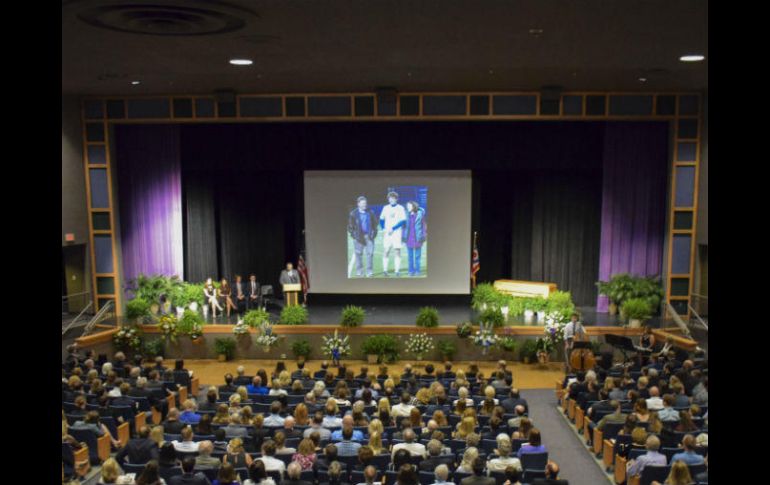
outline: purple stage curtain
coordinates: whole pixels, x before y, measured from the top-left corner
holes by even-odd
[[[123,278],[125,284],[141,273],[148,275],[158,274],[183,276],[183,242],[182,195],[179,127],[174,125],[115,125],[115,150],[117,162]]]
[[[604,148],[599,280],[606,281],[616,273],[630,273],[637,276],[661,275],[662,269],[662,257],[664,244],[668,148],[668,124],[661,122],[608,122],[605,131]],[[606,296],[598,296],[597,311],[607,312],[608,300]]]

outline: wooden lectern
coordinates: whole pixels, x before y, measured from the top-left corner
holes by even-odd
[[[301,284],[283,284],[283,290],[285,301],[286,306],[294,306],[298,305],[298,294],[302,288]]]

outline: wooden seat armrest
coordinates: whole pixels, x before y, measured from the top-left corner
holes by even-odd
[[[614,443],[610,440],[603,440],[603,463],[606,469],[608,469],[613,465],[614,455]]]
[[[98,449],[98,457],[102,462],[110,457],[111,445],[111,436],[109,433],[105,433],[105,434],[97,439]]]
[[[597,428],[594,428],[593,441],[593,448],[594,454],[598,454],[602,451],[603,437],[603,432]]]
[[[575,416],[576,405],[576,401],[572,399],[570,399],[569,404],[568,415],[570,419],[570,420],[574,422]]]
[[[628,460],[624,457],[617,455],[615,458],[615,462],[614,475],[615,483],[619,485],[623,483],[626,479],[626,469]]]
[[[585,411],[584,411],[579,407],[577,407],[575,413],[575,427],[578,429],[582,429],[585,415]]]
[[[198,377],[195,377],[191,379],[191,388],[190,393],[191,393],[193,397],[197,397],[199,393],[200,385],[200,381]]]
[[[587,441],[591,438],[590,433],[589,423],[593,422],[590,418],[586,417],[584,420],[583,425],[583,435]]]
[[[183,404],[188,398],[188,390],[186,386],[180,386],[178,396],[178,407],[182,408],[181,407]]]
[[[137,433],[139,429],[147,424],[147,414],[144,412],[140,412],[135,415],[134,422],[134,428]]]
[[[73,450],[74,456],[74,463],[75,471],[78,476],[82,477],[86,475],[90,469],[89,449],[87,445],[83,445],[79,450]]]
[[[168,395],[166,399],[167,399],[168,407],[169,410],[176,407],[176,403],[175,396],[171,395]]]
[[[121,444],[121,446],[125,446],[130,438],[130,428],[128,422],[124,422],[117,427],[118,436],[118,440]]]

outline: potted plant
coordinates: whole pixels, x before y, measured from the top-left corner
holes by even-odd
[[[537,318],[539,322],[543,322],[545,320],[545,316],[548,305],[548,303],[546,299],[540,296],[530,298],[530,305],[532,310],[537,314]]]
[[[125,325],[119,327],[118,331],[113,336],[113,342],[116,348],[125,351],[138,351],[142,346],[142,333],[141,328],[135,325]]]
[[[405,347],[406,351],[415,354],[417,360],[422,361],[425,355],[432,351],[435,347],[433,339],[425,333],[419,333],[417,334],[412,334],[406,342]]]
[[[269,321],[269,313],[263,309],[259,308],[260,309],[254,309],[246,312],[242,320],[243,324],[251,328],[257,328],[262,324]]]
[[[506,303],[508,310],[508,316],[513,316],[513,317],[521,315],[524,313],[525,298],[513,296],[508,296]]]
[[[308,313],[307,309],[298,305],[293,306],[285,306],[282,310],[280,316],[280,323],[284,325],[303,325],[307,323],[308,319]]]
[[[632,289],[630,297],[635,298],[641,298],[646,300],[650,307],[651,314],[657,313],[664,295],[663,289],[659,279],[657,276],[651,276],[649,277],[634,277],[633,282]]]
[[[446,339],[442,339],[437,341],[437,347],[442,356],[443,361],[452,361],[455,354],[457,350],[456,344],[452,340]]]
[[[523,313],[526,323],[531,323],[534,317],[535,311],[535,305],[532,297],[526,297],[522,299]]]
[[[199,307],[203,305],[204,301],[203,284],[197,284],[184,282],[178,295],[177,306],[186,307],[195,312],[197,312]]]
[[[179,330],[178,329],[178,321],[175,315],[168,314],[170,315],[165,315],[159,318],[159,320],[156,326],[165,340],[176,343]]]
[[[496,328],[504,326],[505,319],[500,309],[492,308],[488,308],[482,312],[479,318],[479,322],[482,324],[489,324]]]
[[[309,341],[305,339],[294,341],[291,346],[291,350],[297,359],[298,363],[304,363],[312,352],[312,348]]]
[[[362,343],[362,353],[367,355],[367,359],[370,364],[374,364],[382,362],[392,362],[398,359],[398,344],[396,338],[391,335],[373,335],[366,338]]]
[[[416,326],[424,328],[431,328],[439,326],[439,316],[437,308],[433,307],[422,307],[419,311],[416,321]]]
[[[634,289],[634,279],[629,273],[620,273],[612,276],[605,289],[609,302],[608,310],[611,315],[615,315],[620,305],[627,299],[631,297]]]
[[[183,312],[182,318],[177,322],[177,333],[184,335],[188,335],[195,344],[199,344],[203,341],[202,337],[203,329],[203,318],[196,312],[188,309]]]
[[[355,327],[359,326],[363,323],[365,316],[365,311],[362,307],[353,305],[347,305],[342,309],[341,316],[340,325],[344,327]]]
[[[473,291],[472,300],[472,307],[477,310],[484,311],[488,306],[492,306],[496,301],[498,292],[491,283],[479,283]]]
[[[142,323],[146,318],[150,316],[150,306],[148,302],[141,298],[135,298],[127,302],[126,307],[126,317],[137,324]]]
[[[514,338],[509,336],[500,338],[498,344],[499,348],[505,352],[514,353],[516,346],[516,342]]]
[[[457,324],[456,328],[456,332],[459,337],[464,339],[469,337],[473,332],[473,325],[469,322],[462,322]]]
[[[214,342],[214,347],[215,351],[218,356],[218,361],[223,362],[227,360],[232,360],[234,356],[236,347],[236,341],[232,338],[226,337],[228,338],[216,338]]]
[[[575,306],[572,300],[570,292],[560,291],[556,291],[551,293],[546,301],[546,314],[548,318],[554,321],[561,322],[569,321],[571,316],[575,311]]]
[[[551,352],[556,348],[552,339],[548,337],[539,337],[536,342],[536,351],[537,359],[540,364],[547,364],[549,361]]]
[[[629,298],[621,305],[621,316],[625,321],[627,318],[629,327],[634,328],[641,327],[643,321],[650,318],[651,310],[649,302],[642,298]]]
[[[537,358],[537,341],[530,339],[526,339],[522,344],[520,351],[520,356],[524,364],[528,364],[533,361]]]
[[[154,339],[145,342],[143,348],[143,354],[148,358],[153,358],[165,355],[165,343],[164,339]]]
[[[500,338],[496,335],[492,324],[481,323],[480,328],[475,334],[473,338],[473,344],[482,348],[482,355],[486,355],[491,347],[498,345]]]

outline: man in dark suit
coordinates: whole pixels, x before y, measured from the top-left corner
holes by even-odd
[[[484,475],[484,470],[487,462],[481,457],[476,457],[473,462],[473,475],[463,479],[460,483],[460,485],[496,485],[496,479],[492,477],[488,477]]]
[[[171,477],[167,484],[172,485],[211,485],[211,483],[205,475],[201,472],[193,473],[195,465],[195,458],[191,457],[186,457],[182,462],[182,466],[183,474],[177,476]]]
[[[238,314],[242,314],[247,306],[247,291],[245,283],[242,281],[242,277],[239,275],[235,275],[235,282],[233,286],[233,294],[235,297],[235,301],[236,307]]]
[[[499,429],[502,424],[502,420],[499,416],[495,415],[490,418],[488,423],[489,431],[486,431],[481,434],[481,439],[495,440],[500,433],[500,429]]]
[[[299,284],[300,282],[299,273],[293,269],[293,265],[290,261],[286,265],[286,269],[282,270],[279,279],[280,285],[291,284]]]
[[[442,393],[436,396],[436,404],[432,404],[427,407],[425,414],[432,416],[437,410],[441,410],[447,416],[451,411],[451,406],[448,402],[445,394]]]
[[[452,371],[452,364],[448,362],[445,362],[444,367],[444,372],[439,375],[440,380],[441,379],[454,379],[456,378],[456,374]]]
[[[247,307],[249,310],[259,308],[260,306],[261,287],[254,274],[249,274],[249,281],[246,288],[246,292],[248,296],[247,301]]]
[[[328,363],[327,361],[323,361],[321,365],[321,369],[318,371],[314,373],[314,378],[317,379],[324,379],[326,375],[328,367]]]
[[[115,457],[116,461],[121,465],[125,464],[125,459],[128,458],[128,462],[134,464],[139,464],[146,463],[150,460],[157,460],[159,457],[159,452],[157,444],[154,440],[149,439],[150,429],[146,426],[141,426],[138,432],[138,438],[129,440],[125,446],[119,450]]]
[[[320,470],[324,471],[328,469],[331,463],[337,460],[338,454],[336,445],[332,444],[328,444],[324,449],[324,456],[317,458],[313,464],[313,468],[316,473]]]
[[[291,377],[292,381],[301,379],[302,377],[302,372],[304,368],[304,362],[298,362],[297,364],[297,368],[298,369],[293,372],[292,371]]]
[[[286,471],[286,478],[280,482],[280,485],[312,485],[312,483],[308,481],[301,480],[300,478],[302,470],[301,465],[297,462],[292,462],[287,466]]]
[[[228,392],[233,393],[237,391],[237,386],[233,384],[234,377],[229,373],[224,376],[225,381],[225,385],[219,386],[218,390],[220,393],[224,392]]]
[[[169,434],[180,434],[182,429],[186,426],[184,423],[179,420],[179,412],[177,408],[171,408],[168,412],[166,421],[161,423],[163,427],[164,433]]]
[[[128,395],[132,397],[146,398],[149,400],[152,395],[151,391],[147,389],[147,378],[143,377],[139,377],[136,381],[136,387],[129,390]]]
[[[520,397],[519,390],[516,388],[511,388],[509,397],[501,402],[500,405],[505,409],[506,413],[513,414],[515,413],[515,409],[517,405],[523,405],[527,411],[528,409],[528,405],[526,400]]]
[[[609,396],[608,392],[604,389],[599,391],[599,401],[590,406],[587,411],[586,415],[590,418],[592,418],[598,414],[604,415],[610,413],[614,411],[610,403]]]
[[[454,462],[453,455],[441,456],[440,457],[443,445],[440,441],[431,439],[427,445],[428,457],[419,463],[419,471],[428,471],[433,472],[437,466],[444,464],[452,468],[453,462]]]
[[[137,402],[127,396],[131,390],[131,385],[127,382],[122,382],[119,387],[121,395],[117,397],[112,398],[110,402],[110,406],[123,406],[128,407],[132,409],[134,414],[137,412],[138,408]]]
[[[559,468],[557,464],[553,462],[548,462],[545,471],[545,478],[538,478],[533,481],[532,485],[568,485],[568,480],[563,480],[557,479]]]

